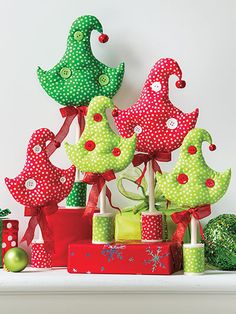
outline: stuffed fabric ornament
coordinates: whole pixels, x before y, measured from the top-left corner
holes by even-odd
[[[101,24],[96,17],[88,15],[77,18],[73,24],[70,30],[67,42],[67,48],[65,54],[58,64],[48,71],[44,71],[40,68],[38,68],[38,76],[40,83],[45,91],[55,100],[62,105],[67,106],[79,106],[88,105],[91,100],[94,96],[101,95],[107,96],[112,98],[117,92],[121,85],[124,74],[124,63],[122,63],[116,68],[111,68],[103,64],[95,58],[92,52],[90,42],[90,36],[92,31],[95,30],[101,34],[98,40],[103,43],[108,41],[108,36],[103,33],[103,29]]]
[[[32,242],[34,235],[35,227],[39,224],[45,244],[45,248],[49,251],[53,249],[52,236],[48,226],[46,216],[54,213],[58,208],[57,204],[65,198],[69,194],[74,182],[75,171],[75,167],[73,166],[66,170],[58,168],[51,163],[47,154],[46,147],[46,142],[54,140],[55,136],[49,129],[42,128],[34,132],[29,142],[28,146],[25,166],[19,175],[13,179],[6,178],[5,182],[10,192],[16,201],[25,206],[25,216],[31,216],[28,227],[22,241],[27,241],[28,245]]]
[[[198,115],[198,109],[189,114],[184,113],[172,104],[169,98],[169,88],[168,83],[170,75],[175,74],[179,79],[176,83],[177,88],[183,88],[187,84],[182,79],[182,73],[177,62],[172,59],[166,58],[158,61],[151,70],[142,90],[140,97],[136,103],[127,109],[123,110],[116,109],[112,114],[115,118],[115,122],[121,136],[128,137],[135,133],[137,134],[137,145],[136,150],[144,153],[156,155],[156,159],[162,161],[169,161],[171,158],[171,152],[176,149],[181,145],[184,138],[191,129],[195,127]]]
[[[231,176],[231,170],[229,169],[222,173],[216,172],[207,165],[202,154],[202,143],[205,141],[210,144],[209,148],[212,152],[216,148],[212,141],[210,134],[204,129],[192,129],[185,138],[182,145],[178,162],[171,173],[165,174],[156,173],[159,186],[164,195],[169,201],[173,202],[178,206],[190,209],[172,214],[173,221],[178,225],[175,233],[173,236],[173,240],[182,241],[186,229],[192,217],[194,217],[197,221],[211,214],[211,209],[210,205],[215,203],[223,197],[227,190]],[[200,232],[203,239],[204,237],[202,228],[200,224]]]
[[[210,220],[204,228],[205,242],[205,254],[207,263],[216,267],[223,270],[236,270],[236,215],[230,214],[224,214]]]
[[[86,127],[77,144],[73,145],[66,143],[65,145],[66,151],[70,160],[77,168],[83,172],[104,173],[109,170],[113,170],[114,172],[118,172],[126,168],[132,161],[135,150],[136,140],[136,136],[135,134],[128,138],[122,138],[113,132],[109,125],[105,111],[109,108],[114,109],[113,102],[108,98],[103,96],[99,96],[92,99],[90,103],[86,117]]]
[[[213,204],[223,197],[226,192],[229,185],[231,174],[231,170],[229,169],[222,173],[217,172],[211,169],[206,163],[202,154],[202,144],[205,140],[210,144],[209,149],[214,151],[215,147],[213,143],[210,135],[205,129],[192,129],[185,138],[181,148],[179,159],[172,172],[168,174],[162,174],[158,173],[156,174],[160,189],[161,189],[167,199],[180,206],[189,207],[194,207],[209,204]]]

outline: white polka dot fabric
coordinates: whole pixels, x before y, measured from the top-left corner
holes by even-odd
[[[140,97],[136,103],[127,109],[123,110],[117,110],[115,117],[115,122],[119,132],[124,137],[130,137],[135,132],[137,135],[137,145],[136,150],[142,152],[149,153],[149,154],[157,152],[170,152],[176,149],[181,145],[184,138],[189,131],[194,128],[197,121],[198,113],[198,109],[189,114],[183,112],[173,105],[169,99],[169,78],[172,74],[177,75],[179,79],[176,83],[177,88],[183,88],[185,83],[182,79],[182,73],[177,62],[172,59],[166,58],[158,61],[151,70],[149,75],[145,83]]]

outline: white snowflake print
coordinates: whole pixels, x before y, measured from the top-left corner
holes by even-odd
[[[167,256],[169,256],[169,253],[168,253],[161,255],[161,248],[159,247],[155,250],[151,250],[151,249],[149,246],[146,250],[147,253],[150,258],[148,260],[144,260],[144,264],[152,264],[152,272],[154,272],[159,265],[161,268],[165,268],[165,266],[163,262],[161,260]]]

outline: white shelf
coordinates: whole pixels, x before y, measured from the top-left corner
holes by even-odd
[[[62,294],[98,293],[113,294],[121,293],[132,294],[146,294],[150,293],[161,294],[165,293],[172,294],[194,294],[198,293],[211,294],[236,294],[236,272],[210,271],[206,272],[203,276],[185,276],[180,272],[169,276],[125,275],[117,275],[71,274],[67,273],[66,269],[39,270],[28,268],[24,272],[18,273],[9,273],[3,270],[0,271],[0,295],[9,294],[21,294],[25,293],[36,294],[53,294],[57,293]]]

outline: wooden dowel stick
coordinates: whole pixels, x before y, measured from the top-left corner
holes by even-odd
[[[152,165],[152,161],[149,161],[148,165],[149,179],[149,212],[153,213],[154,211],[155,213],[155,192],[154,194],[155,188],[155,184],[154,186],[155,181],[154,176],[155,175],[154,172]]]

